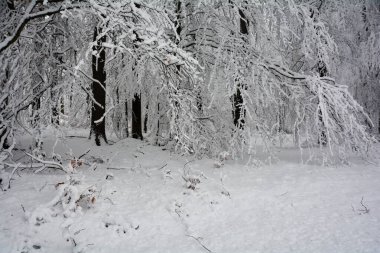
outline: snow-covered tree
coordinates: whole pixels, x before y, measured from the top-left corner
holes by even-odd
[[[129,122],[132,122],[132,137],[142,138],[144,129],[146,139],[156,144],[169,145],[178,150],[200,155],[216,155],[222,151],[228,151],[232,156],[253,153],[255,144],[264,145],[268,151],[287,135],[293,135],[296,146],[309,147],[319,144],[321,149],[326,145],[331,154],[343,149],[365,153],[372,140],[368,130],[372,123],[367,112],[375,119],[377,111],[368,107],[369,96],[374,93],[367,91],[366,85],[376,89],[378,41],[376,14],[379,6],[372,2],[361,2],[363,31],[360,25],[356,27],[354,37],[346,39],[348,47],[343,47],[337,43],[350,33],[343,34],[353,26],[357,6],[353,3],[346,8],[323,1],[249,1],[237,0],[189,1],[185,0],[165,1],[44,1],[32,0],[23,2],[9,1],[2,6],[0,22],[6,24],[0,34],[1,90],[0,136],[2,147],[16,129],[39,128],[43,125],[58,125],[85,126],[93,130],[96,144],[100,144],[100,137],[106,140],[105,129],[113,129],[120,138],[128,136]],[[350,93],[341,68],[341,58],[352,45],[362,64],[352,69],[358,70],[359,86],[349,85],[355,91],[354,96],[364,104],[364,109]],[[330,28],[345,16],[341,31]],[[365,52],[372,52],[370,61],[365,62]]]

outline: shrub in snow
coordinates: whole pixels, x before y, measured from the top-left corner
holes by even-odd
[[[71,162],[70,163],[71,167],[75,169],[81,166],[83,166],[81,165],[85,162],[84,161],[83,159],[73,159],[69,161]]]
[[[201,183],[201,179],[202,177],[205,178],[202,172],[194,171],[189,167],[188,168],[185,164],[184,171],[182,177],[185,182],[186,189],[187,188],[193,190],[197,189],[197,185]]]
[[[81,212],[82,208],[92,208],[95,203],[96,199],[95,194],[97,189],[93,186],[83,189],[83,187],[80,187],[80,181],[76,180],[71,177],[70,178],[67,184],[60,185],[60,192],[58,196],[58,202],[56,203],[61,203],[63,209],[63,213],[65,217],[70,216],[77,212]]]
[[[52,216],[57,216],[60,212],[66,218],[76,216],[77,214],[81,214],[81,210],[90,208],[94,206],[96,199],[95,195],[96,193],[96,188],[93,186],[88,187],[84,187],[81,183],[81,181],[70,176],[66,182],[62,182],[55,184],[58,191],[57,195],[47,204],[39,207],[35,209],[32,213],[27,215],[27,218],[31,224],[40,225],[49,221],[50,221]]]
[[[231,155],[226,151],[224,151],[219,153],[217,159],[219,160],[214,161],[214,167],[219,168],[223,166],[224,165],[224,161],[229,160],[227,159],[231,159]]]
[[[183,176],[184,181],[185,179],[186,185],[186,186],[188,189],[195,190],[197,185],[201,182],[199,177],[194,175],[188,175],[185,177]]]

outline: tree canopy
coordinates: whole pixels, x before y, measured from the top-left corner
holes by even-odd
[[[145,139],[155,144],[169,146],[177,150],[193,154],[214,156],[226,150],[233,156],[252,154],[258,145],[268,150],[281,144],[284,138],[292,136],[296,147],[327,147],[328,153],[341,154],[348,151],[365,154],[373,141],[372,134],[378,132],[380,101],[379,76],[380,71],[379,20],[380,5],[375,1],[303,1],[185,0],[162,1],[60,0],[32,0],[26,1],[8,0],[0,3],[0,143],[3,151],[13,149],[12,138],[18,131],[26,131],[37,136],[39,129],[49,125],[60,127],[84,127],[90,129],[89,125],[103,123],[106,129],[123,138],[128,135],[130,102],[141,99]],[[104,81],[93,75],[104,53]],[[93,88],[97,84],[105,93],[104,101],[97,101]],[[104,109],[102,116],[95,119],[89,116],[94,105]]]

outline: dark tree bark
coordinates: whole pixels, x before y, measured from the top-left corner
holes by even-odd
[[[51,112],[52,112],[51,119],[51,123],[57,125],[59,125],[59,108],[58,110],[59,103],[59,99],[58,97],[59,91],[54,91],[54,89],[58,84],[59,74],[59,70],[57,64],[58,59],[58,55],[57,54],[53,54],[53,62],[51,63],[52,69],[52,78],[50,94]],[[56,38],[53,37],[52,42],[55,48],[56,47],[57,48]]]
[[[98,81],[93,81],[92,85],[92,89],[93,97],[97,103],[93,102],[91,116],[91,123],[90,138],[93,134],[95,137],[95,142],[97,146],[101,146],[100,138],[103,138],[106,143],[108,144],[105,131],[105,117],[104,117],[106,105],[106,73],[104,68],[105,66],[105,51],[103,47],[102,48],[102,43],[106,42],[106,37],[104,36],[99,39],[97,35],[101,33],[101,28],[95,27],[94,34],[94,41],[96,41],[96,45],[94,45],[93,50],[96,51],[96,55],[93,54],[92,59],[92,65],[93,79]],[[99,120],[102,119],[100,122],[94,123]]]
[[[0,150],[9,148],[9,146],[7,140],[9,130],[4,123],[0,120],[0,143],[2,143],[2,146],[0,146]],[[9,103],[9,95],[7,95],[7,96],[0,105],[0,112],[3,112],[7,107]],[[5,80],[3,80],[4,83],[8,81],[9,77],[9,66],[7,66],[5,70]],[[1,81],[0,84],[0,88],[3,88],[3,85]]]
[[[9,145],[7,140],[8,134],[9,133],[7,128],[2,128],[4,129],[0,129],[0,144],[2,141],[2,148],[0,145],[0,150],[7,149],[9,148]],[[0,123],[1,125],[1,121]]]
[[[119,107],[120,100],[119,95],[119,89],[117,86],[116,91],[116,103],[118,106]],[[120,130],[120,119],[118,118],[116,118],[117,122],[116,123],[116,127],[118,133]]]
[[[319,136],[318,140],[318,144],[322,144],[323,146],[327,145],[328,139],[325,130],[324,131],[325,126],[323,121],[323,117],[322,112],[319,108],[318,112],[318,116],[320,123],[322,126],[322,130]],[[327,68],[325,63],[321,61],[319,61],[317,67],[320,78],[321,77],[327,76],[328,73]]]
[[[142,130],[142,126],[141,121],[142,123],[141,110],[141,95],[139,94],[135,94],[133,99],[132,102],[132,138],[140,139],[142,140],[143,139]]]
[[[53,93],[52,91],[51,96],[52,100],[55,100],[51,102],[53,103],[52,106],[52,114],[51,123],[55,125],[59,125],[59,113],[58,106],[57,102],[55,102],[56,97],[56,93]]]
[[[176,18],[174,22],[174,24],[176,28],[176,33],[180,36],[182,30],[181,21],[180,23],[181,17],[182,8],[182,4],[181,0],[177,0],[176,7]],[[180,41],[180,39],[176,39],[176,44],[178,45]]]
[[[41,107],[41,101],[40,96],[36,96],[38,97],[35,97],[32,103],[32,114],[33,112],[32,119],[32,127],[35,128],[37,127],[37,122],[40,120],[39,111]]]
[[[131,134],[132,138],[140,139],[143,140],[142,129],[142,119],[141,100],[141,94],[135,93],[132,102],[132,125]],[[136,68],[132,68],[133,72],[135,69]],[[137,64],[137,60],[135,64],[136,66]]]
[[[285,123],[285,107],[284,105],[280,105],[279,109],[278,118],[279,128],[278,126],[279,132],[286,132]]]
[[[4,123],[0,121],[0,126],[3,128],[0,128],[0,143],[3,143],[1,148],[1,146],[0,145],[0,150],[9,148],[8,141],[7,142],[8,129],[1,123]],[[3,104],[0,105],[0,109],[1,111],[5,109],[8,105],[9,101],[8,99],[9,97],[7,96],[3,103]],[[7,0],[7,5],[10,10],[15,10],[14,4],[13,0]],[[5,82],[8,80],[9,76],[9,70],[7,65],[5,72],[6,70],[5,75],[6,79]]]
[[[200,113],[202,113],[203,108],[203,104],[202,99],[201,92],[199,89],[197,92],[197,98],[196,96],[197,100],[197,108]]]
[[[245,15],[242,9],[239,8],[238,13],[239,11],[240,23],[240,33],[246,35],[248,35],[248,20],[247,20]]]
[[[147,102],[146,107],[146,109],[144,121],[144,133],[147,133],[147,129],[148,117],[148,113],[149,105]]]
[[[143,140],[142,129],[141,98],[141,94],[135,93],[132,102],[132,125],[131,134],[132,138],[140,139]],[[135,29],[133,33],[136,37],[134,41],[134,48],[137,49],[139,45],[137,44],[143,42],[143,40],[139,35]],[[136,69],[137,64],[139,59],[137,59],[134,66],[132,68],[133,73]],[[141,6],[140,4],[136,3],[133,4],[137,7],[135,8],[140,8]],[[138,73],[134,73],[137,78]]]
[[[233,108],[234,106],[233,115],[233,121],[235,126],[241,129],[245,128],[244,127],[244,119],[245,113],[244,108],[242,108],[243,101],[243,97],[242,97],[239,85],[236,91],[236,92],[233,96]]]
[[[60,103],[60,113],[63,115],[65,112],[64,108],[65,108],[64,98],[62,97],[61,96]]]
[[[243,97],[241,93],[241,90],[246,88],[244,84],[240,83],[238,83],[235,94],[233,96],[233,120],[235,127],[242,129],[244,129],[246,111],[243,105],[244,101]],[[248,27],[249,25],[245,15],[243,11],[239,8],[238,13],[239,11],[240,21],[240,33],[244,35],[248,35]],[[246,44],[249,41],[245,41]]]
[[[14,1],[12,0],[7,0],[7,5],[10,10],[15,10]]]

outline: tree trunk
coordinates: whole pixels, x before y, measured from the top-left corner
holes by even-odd
[[[147,102],[146,107],[144,122],[144,133],[147,133],[147,129],[148,117],[148,113],[149,105]]]
[[[116,114],[117,112],[116,117],[116,122],[113,123],[116,124],[116,130],[119,136],[120,132],[120,116],[117,116],[121,114],[119,114],[120,102],[119,93],[119,89],[117,86],[116,91],[116,103],[118,110],[117,108]]]
[[[128,139],[129,135],[129,123],[128,116],[129,118],[128,111],[128,102],[126,99],[125,104],[125,109],[126,125],[125,130],[126,136]]]
[[[9,131],[8,127],[7,129],[7,125],[3,120],[3,116],[2,112],[4,112],[9,108],[7,108],[9,104],[9,93],[0,105],[0,150],[9,148],[9,146],[7,142],[7,138]],[[8,81],[9,77],[9,67],[8,65],[5,69],[5,80],[0,80],[3,82],[0,82],[0,88],[2,88],[4,87],[2,83],[4,83],[4,84]]]
[[[233,121],[235,126],[241,129],[244,129],[244,124],[245,110],[242,105],[243,105],[243,98],[241,94],[240,88],[240,84],[237,89],[235,94],[233,96],[233,108],[234,106],[233,115]]]
[[[52,115],[51,118],[51,123],[54,125],[59,125],[59,118],[58,101],[59,101],[57,97],[57,92],[53,92],[51,88],[51,94],[50,94],[52,102],[51,100],[51,104],[52,103],[51,107],[51,111]]]
[[[50,100],[49,102],[51,110],[51,124],[55,125],[59,125],[59,118],[58,101],[58,97],[59,91],[54,90],[57,85],[58,87],[58,82],[59,70],[57,64],[59,56],[59,54],[57,53],[51,52],[53,57],[52,56],[50,64],[52,68],[50,73],[51,77],[50,92]],[[51,42],[52,48],[56,49],[54,50],[59,50],[59,40],[57,35],[52,35]],[[59,33],[57,29],[55,29],[55,33]]]
[[[157,125],[156,140],[156,145],[160,144],[158,143],[158,139],[160,134],[160,103],[157,103]]]
[[[320,123],[322,127],[322,130],[318,137],[318,144],[321,144],[326,147],[328,140],[325,130],[325,125],[323,121],[323,117],[322,112],[319,108],[318,113],[318,115]],[[320,78],[321,77],[327,76],[328,72],[325,63],[321,61],[319,61],[317,67]]]
[[[233,120],[235,127],[242,129],[244,129],[245,119],[245,114],[246,114],[244,106],[244,100],[241,91],[241,89],[245,89],[247,87],[243,84],[238,82],[235,94],[233,96]],[[244,35],[248,35],[248,25],[249,25],[245,15],[241,9],[239,8],[238,13],[239,11],[240,21],[240,33]],[[246,44],[249,41],[245,41]]]
[[[94,41],[96,41],[96,45],[94,45],[93,50],[96,51],[96,54],[92,56],[92,63],[93,79],[97,80],[92,83],[92,89],[93,97],[97,103],[93,102],[91,116],[91,127],[90,136],[93,134],[95,137],[95,142],[97,146],[101,146],[100,138],[103,138],[106,143],[108,144],[105,131],[105,117],[106,97],[106,73],[104,68],[105,66],[105,51],[102,47],[102,43],[106,42],[106,37],[104,36],[98,39],[98,34],[101,33],[101,28],[95,27],[94,34]]]
[[[286,110],[284,105],[280,105],[279,107],[278,118],[278,122],[279,124],[278,129],[280,133],[284,133],[286,132],[285,121],[285,117],[286,115],[285,110]],[[284,96],[283,99],[285,99]]]
[[[141,104],[141,95],[139,94],[135,94],[133,99],[132,102],[132,138],[140,139],[142,140],[143,139],[142,130],[142,126],[141,121],[142,123]]]
[[[62,78],[62,68],[58,67],[58,63],[63,65],[63,55],[60,53],[55,53],[53,54],[52,75],[51,97],[52,101],[50,101],[50,102],[52,106],[52,124],[59,125],[59,115],[60,111],[63,115],[62,97],[60,99],[60,94],[62,93],[61,89],[55,90],[54,92],[54,89]],[[55,37],[53,37],[54,48],[61,48],[63,44],[63,38],[59,39]]]
[[[143,140],[142,129],[142,122],[141,101],[141,93],[139,94],[135,93],[132,102],[132,127],[131,132],[132,138],[139,139]],[[135,29],[133,33],[136,37],[135,36],[134,42],[143,42],[143,40],[139,35]],[[134,66],[132,67],[132,71],[134,72],[138,63],[139,57],[135,62]],[[140,8],[141,6],[138,2],[133,4],[137,7],[135,8]],[[135,44],[134,43],[134,48],[137,49],[139,45]],[[138,80],[137,76],[138,74],[139,73],[135,73],[136,80]]]

